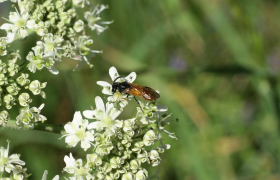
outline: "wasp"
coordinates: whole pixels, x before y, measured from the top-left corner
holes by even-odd
[[[114,93],[118,90],[119,92],[123,94],[127,94],[127,99],[129,95],[133,95],[134,97],[134,98],[140,107],[142,111],[143,111],[141,106],[139,102],[136,98],[135,96],[137,96],[141,98],[149,101],[153,101],[161,97],[160,96],[154,89],[153,89],[149,87],[135,84],[126,82],[127,81],[121,82],[116,82],[117,79],[122,78],[123,78],[123,76],[119,76],[113,81],[112,88],[112,93]]]

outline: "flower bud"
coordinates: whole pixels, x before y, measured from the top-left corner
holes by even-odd
[[[154,131],[153,130],[149,130],[144,136],[143,139],[143,144],[144,142],[145,146],[149,146],[153,144],[154,144],[155,139],[156,141],[156,136]]]
[[[110,159],[110,163],[111,167],[115,169],[116,168],[120,168],[121,166],[124,162],[124,160],[122,158],[114,156],[114,157]]]
[[[160,158],[159,153],[155,150],[151,150],[150,155],[150,159],[152,163],[152,166],[157,166],[160,162],[161,159]]]
[[[10,85],[6,87],[6,89],[10,94],[14,96],[18,94],[18,92],[22,89],[18,87],[16,83],[13,83],[11,84]]]
[[[79,21],[76,21],[73,27],[74,30],[78,33],[84,30],[84,22],[81,20],[77,20]]]
[[[87,164],[86,166],[90,168],[95,168],[93,167],[100,166],[102,163],[102,159],[97,154],[93,153],[94,154],[89,154],[86,156],[87,160]]]
[[[38,80],[35,80],[31,82],[29,86],[30,91],[35,95],[36,95],[40,94],[44,99],[45,97],[45,93],[41,90],[46,87],[47,82],[41,84]]]
[[[0,126],[5,126],[5,125],[10,119],[8,112],[4,110],[5,111],[1,111],[0,114]]]
[[[134,180],[134,174],[132,172],[128,172],[124,174],[123,173],[122,180]]]
[[[22,73],[16,80],[19,85],[24,86],[30,83],[30,82],[29,78],[28,80],[29,74]]]
[[[0,73],[4,73],[3,74],[7,72],[7,70],[6,65],[7,67],[6,63],[2,63],[1,59],[0,62]],[[0,47],[0,52],[1,50],[1,45]]]
[[[30,100],[30,97],[28,93],[22,93],[21,95],[20,93],[18,100],[19,100],[19,104],[22,106],[28,106],[30,102],[31,104],[32,100],[31,98]]]
[[[148,171],[146,169],[142,169],[138,171],[135,176],[136,180],[146,180],[148,177]]]
[[[7,85],[8,83],[8,79],[4,74],[0,74],[0,85],[2,86],[3,85]]]
[[[3,99],[6,109],[11,109],[13,105],[15,105],[14,101],[15,101],[14,97],[10,94],[8,94],[4,96]]]
[[[10,75],[11,77],[18,73],[19,69],[19,66],[18,65],[11,62],[10,61],[9,65],[8,69],[7,69],[9,73],[9,77]]]

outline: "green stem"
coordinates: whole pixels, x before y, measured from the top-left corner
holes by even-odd
[[[63,125],[54,125],[42,123],[35,123],[35,124],[34,128],[30,128],[28,125],[24,125],[24,127],[22,128],[17,126],[15,122],[17,121],[13,120],[10,120],[6,125],[5,127],[1,127],[3,128],[7,128],[5,129],[11,128],[9,129],[26,130],[34,130],[46,132],[50,132],[58,134],[62,134],[62,131],[64,131]]]

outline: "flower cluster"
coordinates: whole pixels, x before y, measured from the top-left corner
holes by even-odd
[[[1,179],[10,180],[10,179],[19,180],[25,180],[29,175],[26,173],[27,169],[23,167],[25,164],[25,162],[21,160],[20,161],[20,156],[17,154],[13,154],[9,156],[9,142],[6,150],[4,147],[0,147],[0,175]]]
[[[20,155],[18,154],[13,154],[9,156],[9,142],[6,150],[4,147],[0,147],[0,179],[3,180],[27,180],[27,178],[31,175],[26,173],[27,169],[27,168],[22,167],[25,165],[25,162],[21,160],[20,159]],[[43,175],[43,176],[42,180],[47,180],[47,171],[45,171]],[[60,176],[56,175],[53,179],[54,180],[58,180]]]
[[[30,108],[30,104],[32,101],[30,94],[36,95],[40,95],[45,99],[45,94],[43,90],[46,86],[47,83],[42,83],[37,80],[30,81],[28,73],[22,73],[22,66],[17,63],[20,58],[19,51],[7,53],[7,57],[8,64],[0,60],[0,106],[2,107],[2,111],[0,111],[0,126],[5,126],[8,121],[10,120],[10,116],[8,112],[11,109],[16,105],[20,105],[19,114],[16,118],[16,123],[18,126],[22,126],[27,123],[31,127],[33,127],[34,123],[40,121],[45,121],[47,117],[40,115],[40,111],[43,107],[43,104],[38,108],[34,107]]]
[[[85,63],[89,64],[91,68],[92,66],[87,59],[91,57],[96,53],[100,53],[102,51],[93,50],[88,47],[94,42],[89,36],[86,36],[86,27],[93,31],[96,31],[98,35],[107,29],[106,25],[113,22],[108,21],[102,22],[101,20],[100,13],[108,7],[101,5],[93,6],[86,0],[60,0],[56,1],[50,0],[43,1],[41,5],[39,1],[27,0],[15,1],[11,1],[17,3],[19,9],[16,8],[16,12],[10,12],[9,19],[5,19],[9,22],[3,24],[0,29],[5,30],[7,34],[6,40],[0,39],[0,54],[5,54],[6,50],[6,45],[18,39],[22,39],[35,32],[37,35],[42,37],[42,41],[37,41],[36,46],[33,47],[26,58],[28,62],[28,69],[33,73],[44,68],[48,69],[52,74],[57,74],[58,70],[54,66],[55,62],[60,61],[64,57],[79,61],[75,69],[81,69]],[[77,11],[78,8],[85,8],[90,6],[90,9],[84,11],[83,17],[79,17]]]
[[[65,126],[66,136],[65,140],[69,147],[74,147],[81,141],[81,147],[85,150],[92,149],[86,156],[86,163],[81,159],[76,159],[70,154],[64,158],[66,166],[63,170],[71,175],[70,179],[91,180],[115,180],[119,179],[126,180],[145,180],[148,176],[148,172],[143,166],[144,162],[153,166],[159,166],[162,160],[161,157],[165,150],[171,147],[167,144],[163,144],[162,134],[163,132],[172,138],[177,138],[174,133],[171,133],[164,129],[165,125],[169,124],[169,117],[172,115],[166,115],[167,107],[158,105],[154,102],[145,103],[140,101],[141,108],[137,106],[137,112],[134,118],[123,120],[119,119],[119,115],[124,111],[124,108],[128,103],[125,97],[118,92],[114,95],[111,91],[111,84],[99,81],[98,84],[103,86],[103,93],[109,95],[108,101],[105,105],[102,98],[98,96],[95,99],[96,109],[83,111],[84,119],[80,112],[75,113],[73,121],[66,124]],[[133,71],[129,76],[118,80],[131,82],[136,79],[136,75]],[[113,66],[109,71],[112,80],[119,76],[116,69]],[[156,173],[153,177],[157,177],[159,170]]]
[[[29,73],[36,73],[37,70],[47,69],[53,74],[57,74],[60,72],[54,67],[55,63],[62,60],[62,58],[69,58],[78,62],[75,69],[79,70],[87,63],[90,67],[94,66],[88,60],[96,54],[102,52],[89,48],[93,43],[92,39],[86,35],[87,30],[95,31],[98,35],[107,29],[107,25],[113,22],[105,21],[101,21],[100,13],[108,6],[100,5],[92,6],[88,0],[48,0],[44,1],[28,0],[11,0],[15,9],[14,12],[10,12],[9,18],[3,18],[8,22],[0,25],[0,29],[6,31],[7,37],[0,37],[0,106],[2,106],[2,111],[0,111],[0,126],[5,126],[10,118],[8,111],[17,105],[19,107],[19,114],[16,118],[10,117],[16,120],[16,124],[21,127],[26,124],[33,128],[35,122],[41,121],[45,121],[47,118],[39,114],[44,105],[38,107],[30,107],[31,100],[30,91],[35,95],[41,95],[44,99],[46,96],[43,90],[46,86],[47,82],[40,82],[37,80],[30,81],[29,77]],[[27,38],[31,34],[35,34],[41,38],[36,42],[36,46],[31,48],[26,58],[22,58],[18,50],[9,49],[11,43],[19,39]],[[78,16],[77,10],[83,8],[83,12],[82,16]],[[1,3],[7,0],[0,0]]]

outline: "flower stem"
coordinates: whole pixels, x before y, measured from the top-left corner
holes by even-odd
[[[1,127],[4,128],[18,129],[29,130],[35,130],[39,131],[50,132],[58,134],[62,134],[62,131],[64,131],[63,125],[53,125],[42,123],[35,123],[35,124],[34,128],[30,128],[28,125],[24,125],[24,127],[18,127],[15,122],[16,122],[15,120],[12,120],[8,121],[8,122],[5,127]]]

